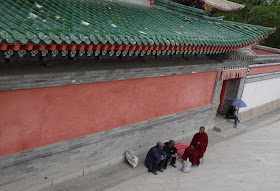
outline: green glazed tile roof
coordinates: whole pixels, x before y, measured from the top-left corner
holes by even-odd
[[[0,0],[0,44],[11,44],[15,43],[24,44],[81,44],[136,45],[188,46],[234,47],[247,45],[256,41],[269,34],[269,28],[244,24],[216,20],[211,18],[205,19],[203,10],[196,9],[166,0],[156,0],[154,6],[144,6],[122,2],[115,0]]]

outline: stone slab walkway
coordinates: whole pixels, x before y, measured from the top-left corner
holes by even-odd
[[[200,191],[204,190],[211,191],[280,191],[280,120],[269,123],[267,121],[265,126],[261,126],[260,120],[266,120],[266,115],[254,121],[250,121],[248,125],[252,125],[252,129],[245,133],[222,141],[209,147],[206,152],[204,159],[204,163],[197,167],[193,167],[190,173],[184,173],[180,171],[182,165],[180,158],[177,162],[177,169],[169,166],[165,172],[158,172],[157,176],[147,172],[133,178],[113,187],[106,189],[106,191],[184,191],[188,190],[195,191]],[[280,113],[274,113],[275,117]]]

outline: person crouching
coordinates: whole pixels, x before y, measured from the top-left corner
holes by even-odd
[[[165,145],[163,149],[163,150],[167,155],[167,159],[166,159],[164,164],[163,169],[166,169],[167,168],[167,164],[170,160],[170,165],[174,167],[175,169],[176,167],[175,163],[176,163],[177,152],[177,148],[175,146],[174,148],[175,142],[174,140],[170,140],[169,142],[164,143]]]
[[[158,142],[157,145],[151,148],[148,153],[145,160],[145,165],[148,169],[148,171],[154,173],[152,174],[157,175],[157,173],[156,171],[158,170],[162,172],[163,172],[163,166],[167,157],[167,155],[163,150],[164,144],[162,142]]]

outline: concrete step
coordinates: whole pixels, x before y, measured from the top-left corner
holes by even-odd
[[[212,122],[212,124],[216,125],[226,122],[228,119],[225,118],[225,116],[219,115],[218,114]]]
[[[235,128],[231,122],[231,125],[225,124],[227,125],[226,127],[221,130],[223,131],[216,131],[215,129],[213,133],[219,135],[223,137],[223,139],[226,138],[228,138],[242,133],[246,131],[247,130],[247,126],[243,125],[244,124],[240,124],[239,123],[238,128]]]
[[[239,124],[238,127],[238,129],[234,127],[231,128],[226,130],[221,133],[224,138],[228,138],[242,133],[246,131],[247,130],[247,126],[243,125],[244,124]]]
[[[221,123],[219,123],[214,125],[214,129],[213,130],[218,132],[222,132],[226,130],[231,129],[233,126],[234,128],[234,120],[232,119],[226,119]],[[239,125],[241,125],[240,123]]]
[[[208,131],[206,132],[208,136],[208,145],[212,145],[223,140],[224,138],[223,136],[216,132],[212,130],[210,131]]]

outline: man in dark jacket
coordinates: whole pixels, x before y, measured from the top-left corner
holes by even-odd
[[[167,164],[169,160],[170,161],[170,165],[174,167],[175,169],[176,167],[175,163],[176,163],[177,152],[177,148],[175,146],[174,148],[175,142],[174,140],[170,140],[170,141],[165,143],[165,145],[163,149],[164,151],[167,155],[167,159],[164,164],[163,169],[166,169],[167,168]]]
[[[237,108],[235,106],[231,106],[228,110],[226,114],[226,118],[229,119],[233,119],[235,120],[234,125],[237,129],[238,127],[238,123],[240,123],[240,121],[237,114]]]
[[[164,144],[162,142],[158,142],[157,145],[151,148],[148,153],[145,160],[145,165],[148,169],[148,171],[153,173],[153,174],[157,175],[157,173],[156,171],[158,170],[162,172],[163,172],[163,166],[165,161],[167,157],[166,153],[163,150]]]

